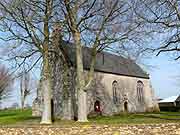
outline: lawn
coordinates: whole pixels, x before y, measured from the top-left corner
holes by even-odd
[[[105,117],[107,116],[99,116],[91,118],[89,118],[89,120],[88,124],[137,124],[156,123],[163,123],[176,122],[180,123],[180,113],[178,112],[161,112],[159,113],[148,113],[130,114],[120,114],[120,115]],[[22,110],[18,109],[19,110],[1,110],[0,113],[0,125],[35,125],[39,124],[40,120],[40,118],[34,117],[31,116],[32,111],[29,109]],[[56,125],[75,125],[79,124],[78,122],[70,121],[66,121],[58,119],[53,123]]]
[[[32,117],[31,113],[32,115],[32,110],[30,109],[21,110],[21,109],[14,110],[10,109],[11,110],[0,110],[0,125],[13,124],[15,124],[25,122],[31,120],[35,120],[38,118]]]
[[[176,112],[177,113],[166,112],[162,112],[160,113],[146,113],[130,114],[122,114],[114,116],[108,117],[101,116],[90,119],[91,122],[102,124],[106,123],[107,124],[135,124],[156,123],[165,123],[176,122],[180,123],[180,114]]]

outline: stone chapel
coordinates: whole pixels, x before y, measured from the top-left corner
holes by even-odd
[[[132,60],[113,54],[104,51],[97,54],[97,57],[95,67],[94,79],[91,85],[91,87],[87,92],[87,114],[90,115],[96,113],[107,116],[108,115],[112,115],[119,114],[122,112],[132,113],[145,112],[150,112],[158,110],[158,105],[155,99],[155,95],[151,86],[150,79],[149,75],[138,65]],[[54,54],[50,54],[51,59],[52,73],[53,86],[52,99],[52,112],[54,115],[56,117],[64,119],[74,119],[77,115],[77,96],[75,86],[76,75],[75,70],[76,66],[75,53],[75,48],[73,44],[68,42],[63,41],[61,37],[56,35],[53,41],[55,42],[52,46],[52,51],[53,49],[58,53]],[[40,116],[42,111],[43,105],[43,90],[40,88],[38,88],[37,93],[37,97],[33,103],[33,116]],[[85,72],[89,72],[88,71],[90,67],[91,55],[91,48],[83,47],[83,63]]]

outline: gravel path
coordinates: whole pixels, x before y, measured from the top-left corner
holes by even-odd
[[[127,125],[84,125],[68,127],[62,127],[57,125],[53,126],[6,126],[1,126],[0,129],[0,135],[180,135],[180,123],[171,123],[167,124],[145,124],[133,125],[135,124]]]

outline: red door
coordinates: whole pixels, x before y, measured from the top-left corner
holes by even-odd
[[[100,101],[96,101],[94,104],[94,111],[97,112],[101,112],[100,103]]]

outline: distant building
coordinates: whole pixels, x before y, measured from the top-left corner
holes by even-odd
[[[172,96],[165,99],[159,101],[158,104],[159,102],[159,107],[161,111],[179,111],[180,109],[180,95],[176,96]]]
[[[11,105],[12,106],[8,108],[10,109],[18,109],[19,108],[19,104],[18,103],[14,103]]]
[[[156,99],[158,102],[164,99],[161,98],[158,98]]]

